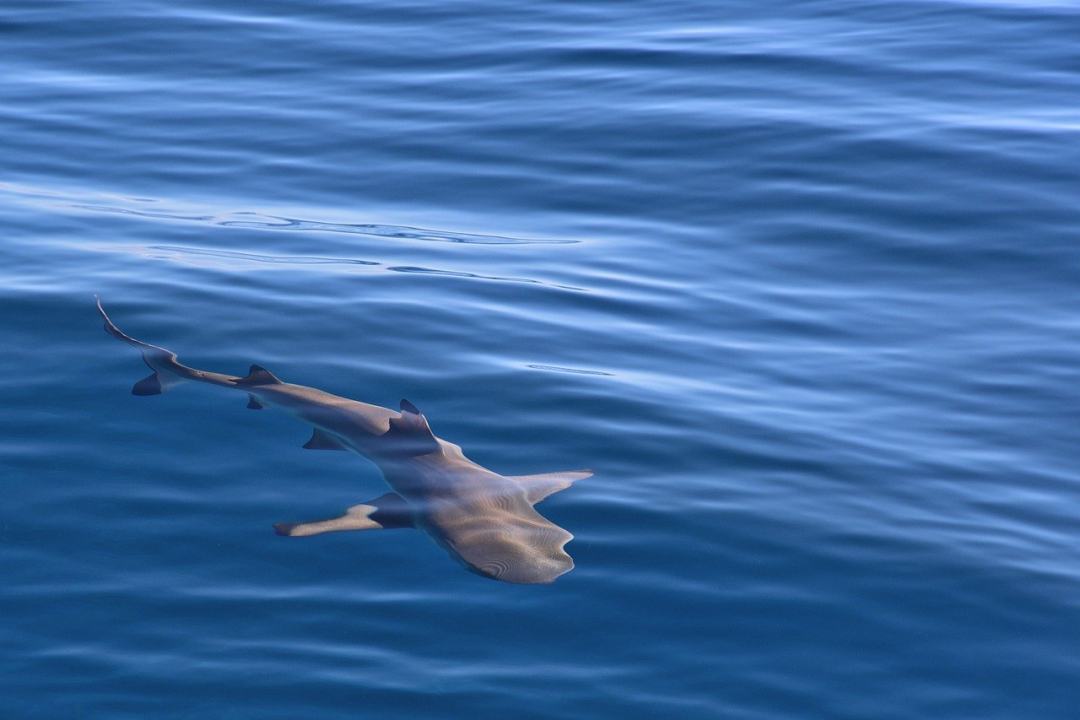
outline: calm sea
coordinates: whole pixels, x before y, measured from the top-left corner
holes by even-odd
[[[640,718],[1073,720],[1080,711],[1080,8],[1068,1],[815,1],[289,2],[8,0],[0,13],[0,716],[6,719]],[[388,406],[405,396],[426,412],[436,432],[485,465],[511,475],[591,466],[597,474],[540,506],[545,515],[571,532],[576,569],[550,586],[511,586],[469,574],[420,532],[344,533],[300,540],[275,537],[272,522],[327,517],[387,490],[375,467],[355,455],[303,451],[311,429],[281,413],[246,411],[243,396],[187,385],[158,397],[132,397],[129,387],[147,372],[135,352],[103,334],[92,300],[97,292],[122,328],[205,369],[242,374],[255,361],[286,380]]]

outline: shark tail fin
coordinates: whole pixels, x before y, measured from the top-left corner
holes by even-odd
[[[153,373],[135,383],[132,388],[132,394],[139,396],[148,396],[161,394],[174,386],[182,383],[185,379],[171,372],[155,370]],[[149,361],[147,361],[147,365],[153,368]]]
[[[160,394],[169,388],[185,379],[176,370],[184,368],[177,362],[175,354],[163,348],[140,341],[126,334],[115,325],[103,308],[99,297],[95,296],[97,307],[103,321],[105,331],[110,335],[136,348],[141,352],[144,362],[154,372],[134,384],[131,394],[143,396]]]
[[[159,373],[155,371],[150,375],[135,383],[132,389],[132,395],[143,396],[156,395],[161,394],[164,390],[164,385],[161,381],[161,377]]]

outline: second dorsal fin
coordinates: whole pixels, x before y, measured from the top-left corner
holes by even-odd
[[[251,365],[249,372],[247,376],[236,381],[238,385],[250,386],[255,385],[283,384],[281,380],[264,368],[258,365]]]

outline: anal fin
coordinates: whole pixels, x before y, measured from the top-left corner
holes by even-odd
[[[312,438],[302,447],[306,449],[329,450],[346,450],[347,448],[336,438],[332,435],[318,428],[314,428]]]
[[[390,492],[366,503],[350,507],[344,515],[324,520],[299,523],[275,523],[274,528],[278,535],[293,537],[310,536],[329,532],[363,530],[389,529],[414,527],[412,516],[406,501],[395,493]]]

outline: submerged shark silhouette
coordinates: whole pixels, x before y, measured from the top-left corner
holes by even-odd
[[[319,521],[274,524],[277,534],[294,537],[349,530],[371,530],[413,527],[424,531],[469,569],[485,577],[512,583],[549,583],[575,567],[564,547],[574,536],[541,516],[532,506],[593,472],[584,470],[521,476],[502,476],[466,458],[460,447],[435,436],[425,416],[409,401],[401,399],[400,412],[338,396],[313,388],[283,382],[264,368],[252,364],[248,376],[240,377],[195,369],[181,364],[174,352],[131,338],[111,321],[98,298],[97,305],[107,333],[139,349],[152,374],[133,385],[134,395],[154,395],[183,380],[199,381],[245,392],[250,409],[276,406],[315,426],[305,449],[351,450],[375,462],[393,491],[348,509],[339,517]]]

